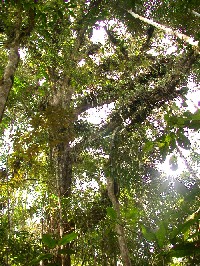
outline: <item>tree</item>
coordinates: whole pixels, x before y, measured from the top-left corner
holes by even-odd
[[[7,65],[6,65],[1,77],[0,88],[1,93],[0,96],[0,121],[2,118],[4,111],[9,92],[13,85],[14,75],[18,65],[19,61],[19,50],[20,46],[25,44],[27,38],[30,34],[34,27],[35,11],[33,6],[28,6],[19,2],[14,4],[3,4],[0,10],[2,19],[0,27],[1,28],[0,32],[2,39],[3,37],[4,46],[9,52]]]
[[[8,127],[12,132],[11,151],[6,161],[7,179],[6,184],[11,187],[14,183],[14,189],[20,187],[20,180],[28,185],[30,180],[41,183],[48,190],[42,194],[42,205],[35,207],[41,210],[42,225],[43,241],[52,254],[38,258],[48,260],[57,265],[73,265],[75,259],[71,254],[75,249],[79,254],[80,263],[115,265],[119,259],[126,265],[141,265],[137,258],[131,257],[128,249],[133,250],[133,244],[128,237],[127,229],[124,223],[131,224],[126,215],[130,216],[131,194],[134,199],[134,205],[138,204],[137,198],[142,199],[146,197],[148,189],[144,180],[158,179],[155,164],[164,160],[167,154],[175,150],[179,146],[187,149],[188,139],[185,135],[184,128],[198,130],[199,111],[195,115],[174,108],[174,100],[181,97],[185,102],[186,86],[189,76],[198,77],[198,65],[199,49],[197,41],[199,36],[194,33],[198,23],[188,19],[188,25],[184,25],[184,33],[178,33],[182,26],[177,18],[185,9],[187,17],[191,15],[191,10],[195,11],[195,4],[184,0],[186,7],[179,0],[174,7],[178,22],[171,17],[170,8],[164,2],[154,7],[148,5],[148,1],[108,1],[101,0],[91,1],[52,1],[12,1],[2,4],[1,13],[3,20],[1,35],[6,39],[3,54],[9,49],[9,56],[7,64],[3,61],[0,117],[3,113],[8,96],[7,108],[2,121],[2,131]],[[132,210],[136,222],[130,226],[144,251],[148,249],[147,226],[140,226],[139,217],[144,208],[143,199],[138,207]],[[109,115],[102,124],[96,126],[84,120],[84,115],[92,108],[98,108],[110,104],[114,105]],[[94,179],[98,184],[98,195],[88,189],[89,197],[79,192],[75,194],[77,183],[84,175],[83,184]],[[87,251],[87,257],[81,250],[85,246],[77,240],[78,248],[71,241],[65,241],[67,236],[73,233],[75,229],[80,233],[79,237],[85,242],[95,238],[96,247],[91,246]],[[91,37],[94,30],[100,28],[105,33],[105,44],[91,42]],[[166,48],[160,44],[160,40],[166,40],[168,33],[175,35],[167,38],[177,49],[176,53],[167,53]],[[111,224],[112,228],[103,233],[100,241],[94,229],[107,227]],[[100,252],[100,242],[107,237],[108,244],[114,242],[112,250],[106,250],[106,245],[102,244]],[[196,40],[195,45],[188,45],[188,39],[192,33]],[[93,200],[87,205],[79,204],[79,200],[87,201],[91,196]],[[90,208],[100,214],[98,220],[90,213]],[[120,249],[115,255],[111,255],[116,246],[116,238]],[[24,51],[24,60],[19,61],[19,49]],[[89,226],[83,225],[80,221],[83,216]],[[155,19],[159,24],[152,23],[147,15]],[[157,14],[163,6],[160,19]],[[123,204],[122,199],[126,199],[127,205]],[[144,261],[148,263],[148,258],[143,256]],[[175,38],[185,36],[181,41]],[[100,180],[107,180],[107,186]],[[98,259],[97,251],[102,255]],[[177,131],[171,129],[176,125]],[[150,24],[146,27],[143,22]]]

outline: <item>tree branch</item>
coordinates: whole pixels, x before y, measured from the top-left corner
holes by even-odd
[[[170,68],[173,62],[168,59],[164,58],[161,58],[160,60],[152,65],[143,73],[140,73],[137,77],[135,74],[137,73],[128,73],[129,77],[130,76],[132,75],[136,77],[134,79],[130,78],[128,80],[125,84],[119,85],[119,81],[113,81],[113,84],[107,85],[102,85],[101,89],[99,85],[98,84],[96,89],[95,86],[88,94],[81,99],[76,109],[76,114],[80,115],[82,113],[86,111],[91,108],[102,106],[105,104],[107,104],[111,103],[115,101],[119,98],[119,91],[121,96],[127,92],[133,91],[134,92],[137,85],[143,86],[149,83],[153,80],[164,77],[166,75],[167,71],[167,66]]]
[[[137,14],[130,10],[128,12],[135,18],[136,18],[155,27],[164,31],[168,34],[172,35],[177,37],[183,41],[191,45],[195,48],[198,53],[200,53],[199,46],[199,42],[194,40],[190,37],[186,35],[181,33],[177,30],[174,30],[170,28],[153,21],[152,19],[149,19],[141,16]]]
[[[197,12],[193,10],[191,10],[191,13],[198,17],[200,17],[200,13]]]
[[[174,67],[174,71],[166,81],[162,85],[158,84],[155,84],[155,88],[152,90],[146,90],[145,88],[141,90],[137,93],[133,97],[129,99],[129,103],[124,106],[111,114],[110,121],[101,128],[101,131],[105,133],[102,134],[106,135],[113,131],[117,127],[123,125],[127,118],[131,121],[126,127],[127,130],[131,130],[131,129],[135,124],[142,123],[152,111],[155,108],[159,108],[169,101],[174,99],[180,95],[181,95],[185,92],[181,89],[177,90],[178,86],[182,84],[185,80],[185,74],[188,73],[192,66],[199,56],[192,52],[187,56],[179,61]]]
[[[78,155],[82,150],[82,146],[86,147],[88,143],[98,143],[100,138],[112,133],[118,128],[126,128],[127,131],[131,131],[136,124],[140,124],[145,121],[148,116],[155,108],[159,108],[164,105],[169,101],[174,99],[184,94],[186,90],[178,89],[178,87],[186,81],[186,75],[190,70],[192,66],[196,61],[200,55],[196,55],[194,51],[183,57],[173,66],[173,70],[169,71],[172,72],[169,76],[162,85],[158,82],[154,87],[154,89],[148,91],[146,87],[136,92],[134,96],[130,96],[128,100],[126,105],[122,106],[119,110],[113,111],[108,122],[101,127],[97,128],[97,132],[83,138],[79,143],[75,144],[73,148]],[[127,91],[135,90],[136,83],[133,83],[126,87]],[[137,81],[141,86],[141,76],[137,77]],[[125,123],[126,119],[131,120],[126,126]],[[89,104],[86,107],[82,106],[83,110],[79,107],[82,111],[87,108]],[[149,73],[143,75],[142,80],[145,75],[148,75],[148,79],[149,77]],[[143,80],[148,83],[147,81],[146,79]]]

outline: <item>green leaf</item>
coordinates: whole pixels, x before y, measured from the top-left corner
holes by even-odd
[[[182,133],[179,135],[178,136],[178,140],[177,138],[178,145],[182,148],[186,149],[186,150],[190,149],[191,144],[189,139]]]
[[[142,232],[145,238],[149,241],[156,241],[157,243],[157,239],[155,233],[151,231],[152,230],[143,225],[141,225]]]
[[[190,255],[194,256],[196,254],[200,254],[200,250],[198,246],[198,241],[193,241],[195,242],[182,243],[174,246],[170,252],[171,253],[169,253],[171,257],[181,257],[192,256]]]
[[[190,231],[190,227],[193,226],[200,217],[200,211],[198,210],[199,211],[195,212],[187,218],[187,220],[182,224],[180,224],[175,230],[174,229],[170,235],[170,239],[171,243],[174,243],[176,241],[176,237],[181,233],[185,234],[189,229]]]
[[[70,254],[75,254],[75,251],[71,249],[62,249],[58,251],[58,254],[67,254],[72,255]]]
[[[154,145],[152,141],[147,141],[144,146],[143,148],[143,152],[146,153],[147,153],[152,150]]]
[[[117,216],[117,214],[115,210],[111,207],[108,207],[107,210],[107,214],[111,219],[116,220]]]
[[[177,125],[178,121],[178,117],[174,116],[170,116],[170,117],[167,115],[165,115],[164,118],[167,123],[168,121],[168,125],[173,126]]]
[[[132,208],[128,210],[127,209],[126,216],[128,219],[136,220],[138,218],[139,212],[137,208]]]
[[[157,242],[160,248],[162,248],[164,246],[166,238],[167,231],[166,230],[165,224],[162,220],[162,222],[160,222],[159,228],[156,232],[155,234],[157,239]]]
[[[48,253],[46,254],[42,254],[40,255],[29,263],[31,263],[31,265],[38,265],[38,263],[42,260],[49,259],[53,257],[53,254]]]
[[[58,241],[58,245],[65,245],[69,243],[75,239],[77,238],[78,234],[74,232],[73,232],[69,234],[68,234],[63,237]]]
[[[200,121],[200,109],[198,109],[194,114],[191,113],[186,117],[193,121]]]
[[[57,15],[58,13],[58,16],[62,19],[63,18],[63,14],[61,10],[58,10]]]
[[[43,243],[48,246],[48,247],[52,249],[55,248],[56,244],[57,246],[57,241],[55,239],[54,240],[50,234],[43,234],[42,239]]]
[[[187,121],[185,124],[188,128],[196,130],[200,129],[200,120],[193,120],[191,121]]]

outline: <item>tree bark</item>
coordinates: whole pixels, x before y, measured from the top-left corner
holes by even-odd
[[[149,19],[139,15],[130,10],[128,12],[135,18],[139,19],[144,22],[155,27],[164,31],[168,34],[172,35],[177,37],[183,41],[193,46],[198,52],[198,53],[200,52],[199,47],[199,42],[194,40],[193,38],[181,33],[177,30],[174,30],[170,28],[153,21],[152,19]]]
[[[119,247],[122,260],[124,266],[131,266],[131,262],[128,249],[126,240],[125,235],[124,228],[122,224],[120,210],[120,205],[118,200],[114,192],[114,182],[112,178],[113,177],[107,176],[107,183],[108,195],[112,203],[114,209],[117,215],[117,219],[116,230],[118,238]]]
[[[57,230],[61,238],[66,234],[71,232],[71,228],[69,223],[66,218],[63,209],[63,198],[67,198],[71,196],[72,171],[72,166],[71,149],[68,141],[64,142],[61,138],[60,142],[52,148],[51,153],[51,162],[53,165],[53,169],[55,177],[56,183],[56,192],[58,199],[58,218],[54,217],[55,221],[55,226],[57,223],[57,228],[54,228],[54,233]],[[60,265],[65,266],[71,266],[71,260],[70,255],[57,255],[57,261]],[[54,137],[55,140],[60,141],[57,139],[55,135]],[[59,249],[63,249],[63,245],[62,247]],[[67,245],[66,248],[70,248]],[[67,209],[67,206],[64,207]],[[59,124],[62,125],[62,123]]]
[[[6,36],[8,37],[8,41],[6,44],[6,48],[9,48],[9,53],[8,62],[6,67],[2,78],[0,81],[0,122],[2,121],[3,113],[4,115],[5,108],[9,93],[13,85],[14,77],[20,58],[18,50],[20,49],[20,46],[26,38],[30,36],[30,34],[34,27],[35,23],[35,9],[31,8],[28,10],[27,15],[27,19],[28,21],[27,26],[22,29],[23,20],[22,15],[22,11],[20,7],[16,15],[16,21],[13,23],[12,28],[12,35],[16,36],[14,38],[10,40],[10,36]],[[9,17],[9,12],[8,15]]]
[[[15,72],[17,68],[20,57],[18,51],[18,45],[16,44],[15,46],[10,48],[8,63],[5,69],[3,77],[0,81],[0,121],[1,123],[4,112],[8,96],[11,88],[12,88],[14,77]]]
[[[197,12],[193,10],[191,10],[191,13],[198,17],[200,17],[200,13]]]
[[[72,160],[70,143],[73,139],[73,129],[74,119],[73,112],[70,108],[70,101],[72,93],[72,89],[69,84],[69,78],[65,77],[57,88],[56,85],[58,82],[52,73],[51,79],[53,84],[52,93],[47,104],[46,117],[48,118],[49,132],[50,160],[52,168],[53,177],[55,181],[54,185],[56,189],[54,192],[58,199],[58,206],[56,215],[53,217],[54,221],[54,233],[58,234],[62,238],[66,234],[71,232],[70,224],[63,209],[63,199],[71,197],[72,171]],[[57,263],[62,266],[71,266],[71,259],[69,254],[65,255],[61,254],[57,254],[56,259]],[[65,203],[64,210],[69,208]],[[62,250],[65,247],[61,246],[58,250]],[[65,248],[69,248],[68,244]]]

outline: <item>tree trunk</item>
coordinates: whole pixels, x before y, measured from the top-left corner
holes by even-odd
[[[8,96],[11,88],[12,88],[14,77],[15,71],[16,71],[19,60],[18,45],[13,46],[15,47],[10,48],[8,63],[5,69],[3,77],[0,81],[0,122],[1,122],[5,108]]]
[[[56,190],[53,192],[56,194],[58,201],[57,214],[53,216],[54,222],[53,221],[54,227],[53,229],[55,234],[59,235],[61,239],[65,234],[66,234],[71,232],[71,228],[68,220],[66,210],[70,208],[69,206],[66,206],[67,202],[63,207],[63,199],[71,197],[72,170],[72,162],[70,142],[73,140],[72,132],[73,124],[73,116],[70,112],[69,104],[66,103],[69,102],[68,98],[70,93],[66,94],[60,92],[64,91],[64,88],[60,88],[54,88],[55,93],[50,100],[46,111],[46,115],[48,119],[50,142],[49,140],[50,150],[50,163],[52,167],[52,171]],[[71,266],[71,259],[69,254],[65,255],[61,254],[57,254],[56,261],[59,265],[64,266]],[[58,251],[64,248],[69,248],[69,245],[64,247],[60,246]],[[65,93],[68,88],[66,83]]]
[[[57,146],[53,148],[53,150],[52,154],[54,158],[54,162],[56,163],[56,171],[57,183],[58,195],[61,197],[70,197],[71,193],[72,165],[72,161],[70,153],[71,153],[71,149],[69,145],[69,143],[66,143],[62,141],[62,142],[57,145]]]
[[[54,225],[55,224],[57,224],[57,228],[54,228],[54,232],[57,231],[60,236],[61,239],[65,234],[70,233],[71,229],[70,225],[65,216],[65,214],[63,210],[63,198],[67,198],[71,196],[72,171],[71,149],[69,145],[69,142],[65,142],[61,140],[61,142],[52,148],[51,154],[51,158],[53,165],[55,175],[56,183],[56,192],[58,199],[58,220],[56,221],[57,217],[54,217],[55,221]],[[59,265],[66,266],[71,266],[71,262],[70,255],[58,255],[57,257],[57,261]],[[65,209],[67,209],[67,207],[65,204]],[[63,250],[63,247],[59,248]],[[66,247],[69,248],[69,246]]]
[[[117,215],[117,219],[116,230],[117,233],[119,246],[122,260],[124,266],[131,266],[131,262],[127,245],[126,241],[125,234],[121,219],[120,209],[120,205],[116,196],[115,197],[114,188],[114,181],[111,176],[107,176],[107,184],[108,194],[111,201],[114,209]]]
[[[59,221],[60,237],[62,238],[64,234],[69,233],[71,230],[70,226],[63,214],[63,210],[62,201],[63,198],[67,198],[71,196],[72,171],[72,162],[70,154],[70,150],[69,143],[63,143],[63,142],[58,145],[58,153],[57,157],[58,169],[58,194],[59,214]],[[71,259],[69,254],[65,255],[61,255],[62,266],[70,266],[71,264]],[[69,248],[69,245],[66,247]],[[65,208],[67,207],[66,205]],[[63,248],[62,246],[61,249]]]
[[[12,31],[13,29],[12,35],[16,37],[14,39],[10,38],[9,33],[7,37],[9,41],[6,44],[6,48],[9,48],[9,54],[7,66],[5,68],[4,73],[2,79],[0,79],[0,122],[2,121],[3,113],[4,115],[5,108],[9,93],[13,85],[14,77],[20,58],[18,50],[20,49],[20,45],[25,38],[29,36],[34,27],[35,23],[35,11],[34,9],[30,7],[26,14],[28,22],[27,26],[23,28],[22,24],[23,26],[22,11],[20,7],[16,14],[16,19],[14,23],[10,22],[12,26]],[[25,15],[24,12],[23,15]]]

